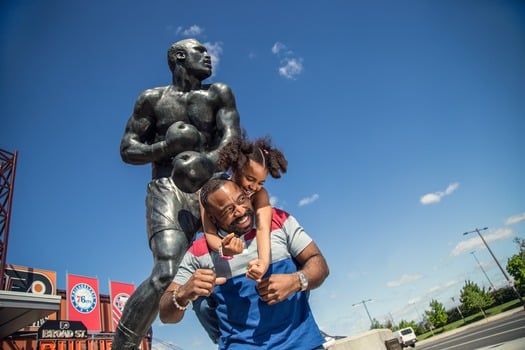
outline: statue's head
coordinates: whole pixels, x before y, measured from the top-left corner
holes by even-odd
[[[196,76],[198,79],[203,80],[212,75],[212,64],[210,55],[204,45],[195,39],[184,39],[173,44],[168,50],[167,54],[169,67],[173,74],[176,74],[181,69],[185,70],[188,74]]]

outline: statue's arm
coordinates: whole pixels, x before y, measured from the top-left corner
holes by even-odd
[[[237,109],[234,95],[230,87],[221,83],[214,83],[211,88],[216,90],[220,97],[221,106],[216,113],[216,118],[217,132],[219,136],[219,142],[217,147],[208,153],[208,157],[216,164],[220,150],[230,141],[241,136],[240,117]]]
[[[133,112],[126,125],[125,130],[120,146],[120,154],[124,162],[139,165],[157,161],[165,157],[167,153],[166,145],[166,141],[154,142],[155,138],[156,130],[154,111],[154,106],[160,97],[161,93],[160,88],[145,90],[137,99]]]

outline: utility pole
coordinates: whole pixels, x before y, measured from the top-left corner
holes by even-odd
[[[499,268],[511,287],[518,297],[522,304],[525,310],[525,302],[522,297],[521,295],[514,285],[514,284],[510,279],[490,248],[482,235],[481,235],[480,229],[476,228],[475,230],[464,232],[463,235],[466,235],[470,233],[476,232],[479,236],[487,249],[493,258]],[[488,228],[489,227],[485,227],[481,229],[482,230],[487,230]]]
[[[487,279],[491,286],[493,291],[497,290],[489,278],[486,272],[482,266],[480,262],[476,256],[474,251],[471,252],[471,253],[477,262],[480,268]]]
[[[364,304],[363,305],[369,318],[371,324],[371,328],[372,330],[374,325],[373,320],[370,314],[366,304],[367,302],[371,302],[372,300],[373,299],[369,299],[367,300],[362,300],[361,302],[352,304],[352,307],[354,307],[360,304]]]

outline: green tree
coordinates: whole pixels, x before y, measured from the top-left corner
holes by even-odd
[[[486,315],[483,309],[488,307],[494,303],[494,297],[483,288],[482,290],[478,285],[473,282],[466,280],[464,286],[461,291],[460,296],[460,300],[463,305],[464,309],[470,314],[477,312],[478,308],[482,313],[486,319]]]
[[[385,328],[385,326],[381,324],[378,320],[374,318],[371,326],[370,329],[381,329]]]
[[[517,237],[514,240],[515,243],[517,243],[520,249],[519,253],[514,255],[508,259],[506,269],[513,278],[516,286],[519,290],[525,288],[525,240]]]
[[[525,239],[523,239],[519,237],[515,237],[513,241],[519,246],[519,248],[520,252],[525,251]]]
[[[387,329],[393,329],[394,327],[393,322],[392,324],[392,320],[388,319],[385,321],[384,328]]]
[[[412,327],[415,331],[417,327],[417,326],[415,321],[411,321],[401,320],[395,330],[404,329],[402,328]]]
[[[417,324],[416,328],[412,327],[414,330],[417,336],[418,335],[423,334],[427,332],[428,331],[425,326],[422,323],[418,325]]]
[[[424,312],[427,316],[428,320],[433,326],[438,327],[442,327],[446,324],[448,319],[448,315],[445,308],[443,304],[434,299],[432,299],[429,305],[431,310]]]

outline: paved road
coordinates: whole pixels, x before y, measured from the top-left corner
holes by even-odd
[[[525,310],[518,308],[477,322],[425,340],[417,343],[417,348],[421,350],[490,350],[521,350],[525,349]]]

